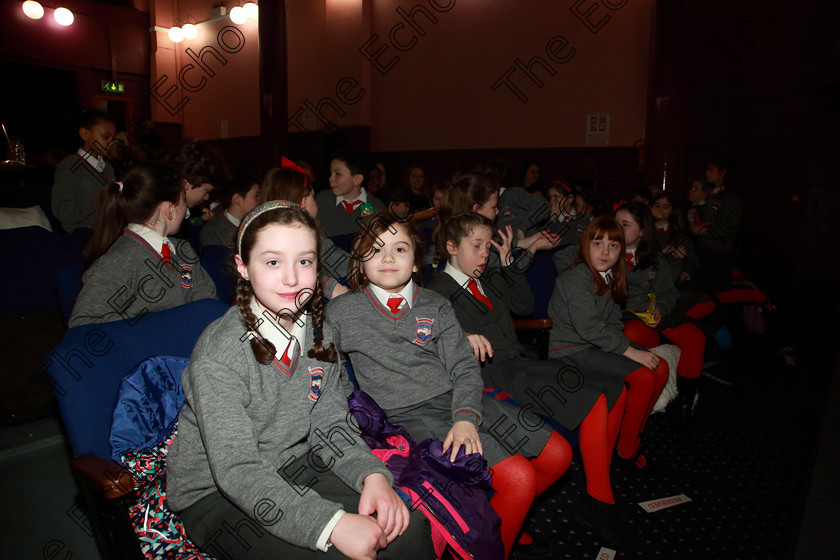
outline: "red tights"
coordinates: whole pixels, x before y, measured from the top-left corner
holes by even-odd
[[[665,360],[660,360],[655,371],[643,366],[635,370],[624,378],[627,388],[626,408],[617,444],[617,449],[620,456],[628,459],[634,456],[639,448],[641,435],[647,420],[658,397],[662,391],[668,379],[668,366]]]
[[[693,378],[700,378],[704,361],[705,337],[700,329],[694,323],[687,323],[676,327],[662,330],[662,334],[682,350],[677,365],[677,374],[682,377]],[[624,334],[629,340],[649,349],[659,344],[659,337],[657,331],[645,325],[642,321],[632,320],[625,325]]]
[[[526,516],[534,500],[538,496],[565,473],[571,463],[572,451],[567,441],[558,432],[553,432],[548,441],[538,456],[530,460],[520,455],[512,455],[492,467],[493,475],[492,487],[495,493],[491,500],[491,504],[502,520],[501,530],[505,551],[505,558],[509,555],[524,522]]]
[[[703,319],[712,315],[717,307],[712,301],[709,300],[696,304],[683,313],[685,315],[695,320]]]
[[[612,409],[608,411],[606,397],[602,394],[598,399],[595,405],[580,425],[580,431],[579,446],[583,462],[587,491],[591,496],[600,501],[611,504],[615,503],[609,475],[612,453],[615,446],[626,404],[626,391],[624,389]]]

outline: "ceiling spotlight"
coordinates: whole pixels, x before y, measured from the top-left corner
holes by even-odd
[[[247,2],[243,7],[245,11],[246,15],[249,19],[258,19],[259,11],[258,5],[253,2]]]
[[[55,10],[54,15],[54,19],[58,24],[63,26],[67,26],[71,25],[74,21],[74,15],[68,8],[60,7]]]
[[[44,14],[44,9],[39,2],[32,0],[28,0],[23,3],[22,7],[24,14],[28,17],[32,19],[41,19]]]
[[[230,19],[236,24],[242,24],[247,21],[247,17],[246,10],[241,6],[235,6],[230,12]]]
[[[183,38],[190,40],[197,38],[198,31],[197,27],[191,23],[186,23],[182,28]]]
[[[184,38],[184,34],[183,30],[179,27],[176,26],[169,29],[168,35],[169,39],[173,42],[178,43],[182,42]]]

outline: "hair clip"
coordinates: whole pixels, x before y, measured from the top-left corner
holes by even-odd
[[[625,200],[620,200],[613,204],[613,211],[614,213],[622,206],[629,203]]]
[[[121,193],[123,190],[123,183],[120,181],[116,181],[115,183],[118,187],[118,191]]]

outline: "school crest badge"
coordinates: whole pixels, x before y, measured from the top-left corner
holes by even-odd
[[[414,342],[420,345],[425,345],[432,339],[432,328],[434,319],[428,318],[416,318],[416,337]]]
[[[181,284],[183,288],[189,288],[192,286],[193,278],[193,273],[190,264],[181,264],[180,267],[181,280]]]
[[[321,367],[309,367],[310,383],[309,399],[313,401],[317,401],[321,394],[324,373],[324,369]]]

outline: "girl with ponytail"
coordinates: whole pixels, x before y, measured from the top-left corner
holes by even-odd
[[[90,266],[83,278],[84,283],[71,314],[69,326],[124,320],[132,324],[147,313],[160,311],[205,298],[216,298],[215,283],[199,263],[199,256],[187,241],[168,237],[178,231],[188,213],[185,190],[172,168],[161,164],[143,163],[130,168],[122,181],[107,184],[99,193],[99,213],[93,234],[85,250],[86,261]]]
[[[179,432],[168,456],[167,494],[170,507],[179,512],[192,541],[213,546],[206,551],[222,559],[259,558],[434,558],[429,525],[419,512],[410,513],[392,487],[393,477],[381,461],[374,456],[347,419],[348,410],[332,328],[324,322],[324,299],[319,258],[320,228],[311,214],[296,204],[278,199],[258,206],[243,219],[237,233],[235,263],[239,274],[236,305],[206,329],[198,341],[182,377],[184,404],[179,417]],[[244,525],[261,538],[218,537],[218,528],[224,524],[239,528]]]

